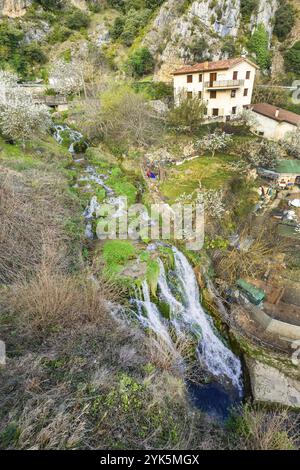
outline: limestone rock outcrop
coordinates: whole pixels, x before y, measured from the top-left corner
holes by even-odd
[[[5,16],[13,18],[22,16],[26,13],[26,9],[29,7],[32,2],[32,0],[0,0],[0,16]]]

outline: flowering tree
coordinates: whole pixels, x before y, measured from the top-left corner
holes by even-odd
[[[201,139],[196,144],[199,150],[205,150],[211,152],[211,156],[214,157],[217,151],[225,149],[232,141],[232,139],[230,135],[224,132],[216,130],[213,134],[208,134]]]
[[[248,109],[244,109],[239,113],[238,117],[239,121],[244,125],[250,128],[255,128],[258,124],[258,120],[254,112]]]
[[[258,167],[262,167],[270,169],[275,169],[278,159],[280,159],[282,152],[280,145],[272,141],[262,140],[261,142],[251,143],[251,146],[245,149],[244,154],[248,160],[253,166]]]
[[[71,62],[67,62],[63,60],[58,60],[54,63],[49,79],[49,83],[52,88],[58,93],[65,95],[69,95],[75,93],[79,93],[83,89],[85,85],[84,76],[84,68],[82,62],[73,60]]]
[[[0,71],[0,129],[3,135],[13,139],[25,141],[33,136],[33,134],[42,134],[48,131],[52,123],[49,109],[44,105],[35,104],[33,98],[29,93],[25,93],[22,88],[18,85],[16,76],[8,72]]]
[[[204,189],[200,185],[198,194],[196,199],[198,203],[204,204],[205,213],[210,215],[214,219],[218,219],[218,220],[222,219],[226,211],[225,206],[223,200],[224,195],[222,190]]]
[[[300,159],[300,130],[299,128],[295,131],[287,133],[282,143],[283,148],[287,151],[288,154],[294,158]]]

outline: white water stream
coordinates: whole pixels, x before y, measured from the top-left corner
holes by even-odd
[[[144,312],[140,307],[138,312],[138,316],[143,325],[151,329],[169,345],[173,348],[175,347],[168,330],[168,322],[175,328],[178,336],[190,331],[200,337],[198,357],[201,363],[212,375],[226,382],[230,381],[233,386],[241,391],[242,387],[241,376],[242,378],[242,369],[240,361],[233,353],[223,342],[219,336],[217,331],[213,324],[212,320],[205,312],[200,301],[198,284],[193,269],[184,255],[175,248],[173,248],[175,264],[174,273],[174,282],[170,283],[168,279],[162,262],[160,260],[160,273],[158,283],[161,299],[168,304],[170,311],[170,320],[163,319],[156,305],[150,301],[149,291],[143,284],[144,302],[139,301],[139,307],[143,306]]]
[[[170,282],[166,273],[163,263],[159,259],[160,269],[158,283],[161,299],[169,306],[170,314],[169,320],[164,319],[156,305],[151,301],[149,288],[145,280],[142,286],[142,298],[136,300],[139,319],[143,326],[152,330],[159,338],[163,340],[170,350],[176,353],[176,348],[169,331],[169,326],[175,328],[178,337],[183,335],[187,332],[195,334],[200,340],[198,354],[201,364],[214,376],[223,381],[228,381],[241,392],[242,388],[242,368],[239,360],[220,338],[211,318],[206,314],[201,304],[200,300],[198,283],[193,270],[185,256],[175,248],[173,248],[175,264],[174,273],[174,282]],[[105,183],[109,176],[98,174],[92,166],[86,166],[85,175],[80,177],[81,181],[92,181],[104,188],[107,196],[107,202],[117,204],[119,198],[115,198],[112,190]],[[67,132],[71,142],[69,149],[70,153],[74,156],[74,144],[83,138],[82,134],[64,125],[57,125],[55,128],[54,137],[59,143],[63,143],[63,132]],[[83,214],[86,220],[86,234],[87,238],[93,238],[92,221],[99,204],[95,195]],[[122,201],[120,201],[118,212],[123,211]]]

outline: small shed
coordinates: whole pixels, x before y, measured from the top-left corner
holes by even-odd
[[[300,185],[300,160],[291,160],[285,159],[283,160],[279,160],[279,161],[276,167],[276,172],[279,176],[279,181],[278,179],[279,184],[285,184],[286,186],[299,185]]]

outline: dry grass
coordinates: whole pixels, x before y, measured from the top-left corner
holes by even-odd
[[[253,450],[290,450],[299,448],[300,437],[299,428],[299,418],[294,414],[285,409],[270,409],[259,406],[250,407],[249,405],[245,405],[242,410],[242,414],[236,417],[233,421],[233,430],[236,440],[237,436],[241,437],[233,443],[234,448]]]
[[[2,303],[2,310],[16,319],[16,323],[23,331],[36,336],[43,336],[53,330],[61,329],[80,324],[89,323],[97,324],[107,322],[109,318],[107,301],[116,299],[116,292],[112,286],[102,279],[100,283],[87,280],[84,275],[79,277],[52,271],[51,266],[43,265],[31,280],[16,283],[4,292]]]
[[[0,167],[0,217],[1,221],[0,230],[0,283],[11,283],[23,276],[27,276],[33,273],[37,265],[41,262],[42,254],[42,248],[54,240],[56,244],[63,241],[67,241],[67,236],[64,230],[64,226],[74,207],[74,203],[66,192],[66,183],[63,177],[53,173],[46,173],[35,171],[30,171],[20,174]],[[65,257],[65,262],[69,261]]]
[[[230,251],[222,252],[215,264],[219,277],[225,280],[231,285],[235,283],[237,279],[241,277],[252,278],[258,278],[265,274],[270,265],[270,261],[274,260],[274,255],[278,254],[278,246],[280,246],[280,251],[283,252],[288,248],[288,240],[283,241],[279,239],[273,227],[261,227],[261,228],[253,242],[247,251],[242,251],[235,248]],[[252,235],[248,226],[243,232],[240,237],[241,242]]]

